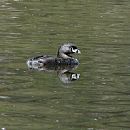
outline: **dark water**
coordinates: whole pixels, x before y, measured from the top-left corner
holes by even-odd
[[[130,14],[130,0],[101,0],[97,1],[87,0],[39,0],[1,0],[0,3],[0,128],[6,128],[6,130],[57,130],[130,130]],[[30,57],[41,54],[50,54],[55,55],[59,45],[68,41],[75,42],[83,54],[75,56],[80,60],[80,65],[73,71],[80,74],[80,79],[68,84],[61,82],[56,72],[30,71],[26,65],[26,60]]]

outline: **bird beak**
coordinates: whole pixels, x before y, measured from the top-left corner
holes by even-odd
[[[80,74],[72,74],[71,77],[72,79],[76,80],[80,78]]]
[[[79,50],[76,51],[78,52],[76,53],[81,54],[81,51]]]
[[[72,52],[75,53],[81,54],[79,53],[81,53],[79,49],[73,49],[72,47]]]

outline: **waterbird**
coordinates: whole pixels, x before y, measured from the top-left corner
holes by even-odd
[[[27,60],[27,64],[30,69],[33,68],[31,69],[42,68],[56,68],[54,69],[61,68],[58,66],[75,66],[79,64],[79,61],[71,55],[75,53],[76,53],[80,54],[81,53],[77,46],[72,43],[65,43],[58,48],[57,56],[55,57],[48,55],[42,55],[31,58]]]

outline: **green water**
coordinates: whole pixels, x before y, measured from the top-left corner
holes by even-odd
[[[130,14],[130,0],[48,0],[1,0],[0,3],[0,128],[6,128],[6,130],[86,130],[130,130]],[[26,60],[30,57],[41,54],[55,55],[57,51],[57,47],[62,43],[67,42],[67,41],[74,42],[81,50],[81,55],[75,55],[80,62],[80,65],[73,71],[80,74],[80,79],[69,84],[65,84],[61,82],[56,72],[30,71],[26,65]]]

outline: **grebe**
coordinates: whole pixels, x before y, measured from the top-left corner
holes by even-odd
[[[57,57],[50,56],[46,55],[42,55],[31,58],[27,60],[27,63],[28,67],[33,69],[40,68],[59,68],[59,66],[74,66],[79,64],[79,61],[77,59],[73,58],[71,54],[78,53],[78,54],[81,53],[80,51],[74,44],[70,43],[66,43],[62,45],[58,48]]]

